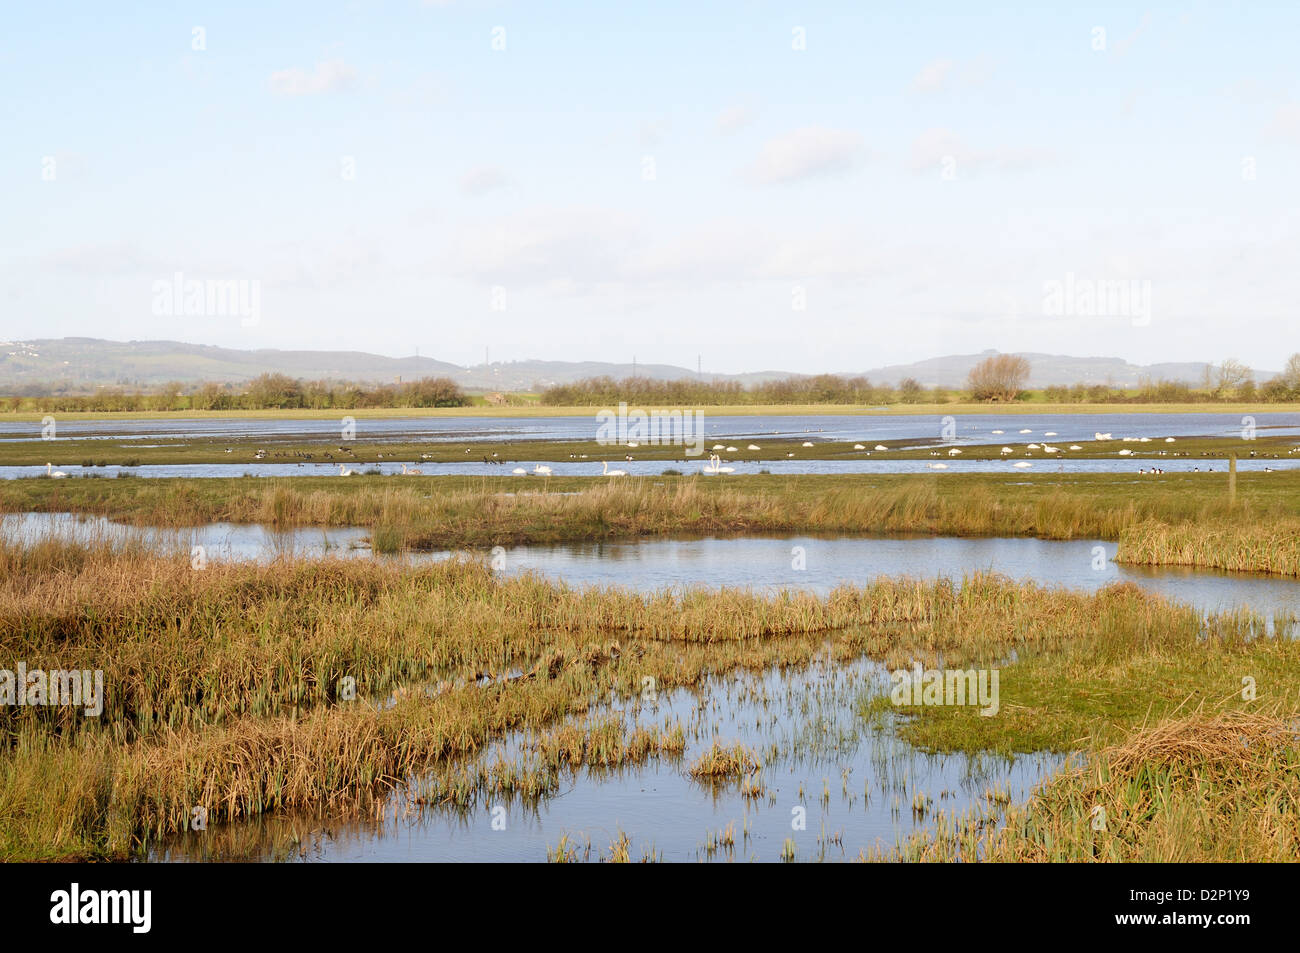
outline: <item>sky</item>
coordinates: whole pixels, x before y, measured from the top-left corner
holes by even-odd
[[[350,349],[471,364],[530,359],[669,363],[712,371],[844,372],[992,348],[1157,362],[1236,359],[1271,370],[1300,347],[1300,57],[1300,3],[1072,4],[733,2],[600,3],[385,0],[118,4],[52,1],[6,5],[0,45],[0,338],[168,339],[241,348]],[[239,282],[243,298],[206,295],[219,282]]]

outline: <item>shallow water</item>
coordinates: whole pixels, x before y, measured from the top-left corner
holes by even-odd
[[[1241,414],[1208,413],[1016,414],[954,415],[958,443],[987,443],[997,439],[1034,439],[1055,430],[1054,440],[1067,442],[1091,439],[1096,432],[1112,433],[1117,437],[1239,436],[1243,425]],[[835,440],[940,440],[945,415],[898,414],[884,409],[863,414],[716,416],[702,411],[704,433],[710,438],[755,439],[766,437]],[[596,407],[588,417],[362,417],[357,419],[357,439],[410,441],[591,440],[597,436]],[[314,420],[261,418],[180,418],[159,420],[123,417],[59,421],[58,434],[81,439],[142,439],[270,437],[282,438],[300,436],[334,439],[340,434],[340,417]],[[1277,435],[1300,435],[1300,415],[1293,413],[1254,414],[1256,428]],[[0,441],[39,440],[42,436],[39,422],[0,421]],[[991,432],[1003,429],[1005,438]]]
[[[648,855],[663,861],[778,861],[787,838],[794,840],[796,860],[848,860],[873,847],[887,847],[933,824],[935,809],[954,814],[988,803],[985,794],[994,789],[1021,802],[1036,782],[1063,763],[1062,756],[1041,754],[1016,757],[926,754],[895,738],[891,724],[872,725],[859,714],[862,699],[889,686],[887,673],[870,661],[834,663],[823,657],[804,669],[730,674],[708,680],[699,689],[667,692],[653,704],[627,699],[612,703],[629,721],[651,728],[680,721],[689,739],[684,756],[653,759],[639,767],[561,771],[558,792],[531,803],[486,797],[470,808],[430,807],[408,814],[400,790],[381,819],[334,824],[308,819],[278,819],[212,828],[173,839],[152,852],[151,860],[178,861],[231,858],[319,861],[544,861],[565,834],[579,845],[578,859],[603,860],[621,831],[628,835],[631,860]],[[763,797],[744,798],[737,782],[710,784],[690,779],[687,767],[718,739],[722,744],[743,743],[761,755]],[[481,757],[490,763],[500,754],[512,760],[528,751],[530,738],[518,733],[492,746]],[[735,847],[709,847],[709,838],[732,825]],[[930,810],[919,816],[911,807],[917,794],[930,798]],[[794,829],[798,807],[805,812],[805,829]]]
[[[688,462],[659,460],[625,461],[615,452],[608,462],[632,476],[659,476],[672,469],[683,475],[701,474],[719,480],[735,480],[755,474],[901,474],[932,473],[938,475],[969,473],[1033,474],[1128,473],[1136,480],[1159,479],[1137,472],[1157,465],[1169,474],[1189,474],[1198,479],[1226,473],[1229,465],[1226,459],[1191,458],[1184,459],[1135,457],[1108,459],[1033,458],[1029,469],[1015,469],[1014,460],[965,460],[944,458],[941,469],[933,469],[934,460],[893,460],[851,459],[817,460],[784,459],[755,462],[724,461],[736,471],[730,474],[708,474],[698,458]],[[181,464],[93,467],[59,464],[69,478],[115,478],[120,474],[147,478],[340,477],[339,464],[245,464]],[[554,476],[602,476],[601,461],[560,461],[512,460],[507,464],[418,462],[422,476],[485,476],[514,477],[522,482],[544,483],[545,477],[531,472],[540,463],[550,467]],[[1238,459],[1238,470],[1244,473],[1300,469],[1300,458]],[[45,466],[0,466],[0,479],[45,478]],[[411,482],[420,477],[401,474],[401,464],[355,464],[357,471],[379,470],[382,474]],[[510,472],[516,467],[529,471],[521,476]]]
[[[764,591],[796,589],[825,594],[841,583],[863,584],[881,576],[943,577],[959,581],[965,576],[988,571],[1045,585],[1092,591],[1113,582],[1128,582],[1206,611],[1249,608],[1270,618],[1279,613],[1300,613],[1300,580],[1286,577],[1175,567],[1138,567],[1115,564],[1116,543],[1097,540],[1066,541],[991,537],[824,537],[794,536],[640,540],[513,546],[496,553],[498,566],[506,573],[534,571],[575,586],[616,585],[647,592],[682,586],[746,587]],[[199,545],[208,559],[267,559],[279,556],[347,555],[370,558],[369,530],[353,527],[274,529],[254,524],[216,523],[184,530],[137,528],[76,514],[25,513],[0,515],[0,536],[30,540],[53,534],[67,539],[138,538],[155,547],[186,552]],[[415,561],[448,558],[449,551],[394,557]],[[491,550],[471,551],[491,559]]]

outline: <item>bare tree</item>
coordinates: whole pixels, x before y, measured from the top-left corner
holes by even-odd
[[[974,400],[1011,401],[1016,399],[1028,379],[1031,368],[1029,362],[1019,355],[998,354],[979,362],[968,374],[968,384]]]
[[[1290,356],[1278,378],[1291,393],[1300,393],[1300,353],[1295,353]]]
[[[1220,395],[1234,394],[1240,390],[1247,381],[1253,381],[1252,371],[1240,361],[1231,358],[1224,361],[1218,369],[1218,378],[1216,393]]]

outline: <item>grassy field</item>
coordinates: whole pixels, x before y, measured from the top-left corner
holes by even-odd
[[[681,753],[679,731],[631,729],[599,718],[552,731],[565,714],[585,712],[592,698],[635,697],[648,676],[664,691],[738,669],[800,666],[826,650],[839,661],[866,656],[887,664],[1002,665],[1006,723],[970,726],[925,713],[887,715],[865,704],[864,718],[900,717],[919,743],[941,749],[1077,748],[1128,772],[1115,781],[1115,820],[1131,830],[1132,807],[1158,783],[1160,800],[1141,802],[1150,823],[1179,828],[1178,811],[1210,791],[1217,810],[1228,794],[1272,777],[1291,786],[1254,789],[1241,812],[1241,839],[1201,847],[1209,857],[1231,857],[1246,843],[1273,856],[1293,846],[1295,737],[1216,755],[1214,777],[1167,767],[1161,745],[1140,746],[1130,735],[1196,708],[1212,718],[1293,718],[1299,712],[1300,644],[1282,626],[1265,635],[1263,621],[1236,614],[1208,617],[1125,585],[1087,596],[976,576],[959,589],[948,582],[886,580],[817,597],[804,594],[765,596],[729,590],[636,596],[620,590],[575,591],[532,577],[497,578],[482,563],[457,561],[424,567],[350,560],[217,565],[195,572],[186,561],[113,548],[49,543],[0,550],[0,653],[36,669],[103,668],[107,699],[102,716],[90,719],[61,707],[3,708],[4,757],[0,759],[0,860],[124,857],[184,828],[197,804],[215,821],[294,813],[341,816],[369,812],[413,774],[427,778],[414,789],[426,803],[469,803],[481,787],[544,798],[558,766],[580,762],[628,763]],[[1035,831],[1071,828],[1091,776],[1066,774],[1015,830],[1030,831],[1017,856],[1050,860]],[[537,731],[541,761],[531,768],[502,763],[470,772],[463,761],[506,732]],[[754,753],[721,747],[690,767],[702,776],[729,776],[754,761]],[[1242,674],[1258,678],[1258,702],[1241,698]],[[1128,746],[1127,762],[1107,749],[1118,737]],[[1121,843],[1099,859],[1129,859]],[[1070,687],[1080,671],[1100,680]],[[357,697],[339,688],[352,679]]]
[[[141,525],[180,527],[216,522],[259,523],[278,527],[357,526],[370,528],[376,550],[391,551],[666,536],[754,533],[879,534],[911,533],[974,536],[1030,536],[1054,539],[1100,538],[1119,541],[1119,561],[1300,574],[1300,472],[1239,473],[1235,503],[1229,500],[1227,473],[1170,474],[1154,477],[1103,474],[1002,476],[993,474],[931,475],[752,476],[734,482],[702,477],[625,478],[616,482],[589,478],[385,477],[261,479],[0,480],[0,511],[78,512]]]
[[[873,415],[889,414],[928,415],[962,414],[981,415],[1045,415],[1155,413],[1214,413],[1231,414],[1300,413],[1300,403],[1224,402],[1158,404],[1128,403],[1053,403],[1021,400],[1010,404],[956,401],[949,403],[870,405],[806,404],[798,405],[724,405],[666,409],[700,409],[709,416]],[[497,406],[479,405],[455,408],[408,408],[227,410],[217,411],[147,411],[123,413],[115,416],[126,419],[301,419],[306,420],[337,419],[347,414],[359,419],[420,417],[434,419],[475,418],[593,417],[598,408],[587,406],[550,406],[532,403],[520,406]],[[40,424],[42,412],[0,413],[0,419]],[[99,411],[58,414],[60,420],[112,419],[113,415]]]

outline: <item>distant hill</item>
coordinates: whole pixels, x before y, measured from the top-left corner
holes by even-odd
[[[0,393],[83,392],[99,387],[148,388],[175,380],[187,385],[201,381],[242,382],[271,371],[302,379],[377,383],[431,376],[451,377],[467,391],[526,391],[594,376],[627,377],[634,375],[665,381],[696,377],[695,370],[681,366],[527,360],[466,367],[425,357],[396,358],[356,351],[245,350],[167,341],[112,341],[89,338],[62,338],[0,343]],[[1095,383],[1132,387],[1145,378],[1201,383],[1206,363],[1170,363],[1141,366],[1113,357],[1085,357],[1024,353],[1031,365],[1031,388],[1056,384]],[[908,364],[846,372],[848,376],[867,376],[875,383],[894,384],[909,376],[927,386],[962,387],[970,368],[993,351],[976,354],[942,356]],[[704,373],[707,380],[737,381],[744,385],[802,375],[776,370],[733,375]],[[1276,375],[1275,371],[1255,371],[1260,383]]]

